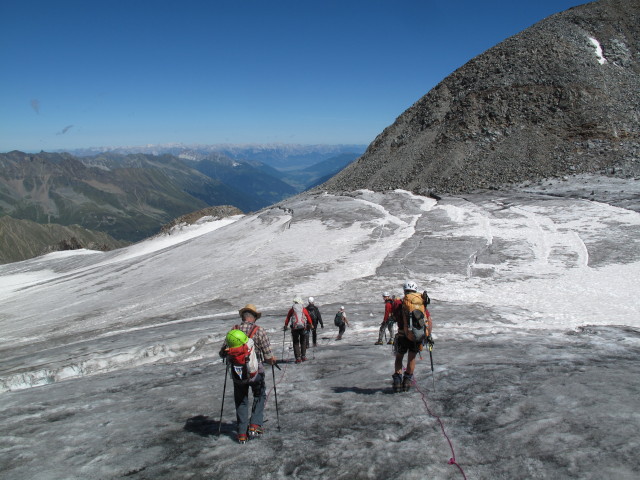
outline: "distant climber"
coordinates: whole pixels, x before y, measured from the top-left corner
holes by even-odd
[[[308,297],[308,304],[306,308],[312,320],[313,326],[311,330],[312,341],[313,347],[317,347],[317,325],[320,324],[321,328],[325,328],[324,327],[321,314],[318,307],[315,304],[314,297]],[[309,349],[309,332],[307,332],[306,341],[306,345]]]
[[[346,314],[344,306],[341,306],[339,311],[336,314],[334,318],[334,323],[339,329],[338,336],[337,334],[336,340],[341,340],[346,328],[349,324]]]
[[[312,329],[313,323],[308,311],[303,305],[303,301],[300,297],[296,297],[292,306],[285,317],[284,330],[286,331],[290,324],[295,360],[296,364],[306,361],[306,339],[307,331]]]
[[[383,337],[386,333],[387,329],[389,334],[387,344],[394,344],[393,333],[393,324],[395,320],[393,314],[393,300],[388,292],[383,292],[383,298],[385,305],[385,309],[384,316],[382,322],[380,326],[378,339],[375,343],[375,345],[383,345]]]

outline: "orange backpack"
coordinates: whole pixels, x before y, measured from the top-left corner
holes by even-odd
[[[428,316],[428,312],[424,303],[423,295],[415,292],[406,293],[402,302],[403,317],[408,334],[407,338],[412,341],[417,342],[421,342],[426,335],[426,322],[425,320]],[[412,312],[417,311],[421,312],[415,314]]]
[[[426,308],[424,303],[422,294],[415,292],[410,292],[405,295],[402,302],[403,306],[403,311],[409,313],[416,309],[421,311],[424,315],[426,312]]]

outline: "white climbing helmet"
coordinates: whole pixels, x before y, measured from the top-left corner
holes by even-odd
[[[412,281],[407,281],[404,285],[403,287],[404,291],[412,291],[417,292],[418,288],[416,283]]]

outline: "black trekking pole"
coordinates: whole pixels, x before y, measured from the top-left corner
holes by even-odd
[[[279,415],[278,405],[277,398],[277,393],[276,386],[275,373],[274,364],[272,364],[272,372],[274,393],[276,409],[277,421],[277,428],[280,432]]]
[[[433,388],[435,394],[435,379],[433,361],[432,351],[433,347],[433,343],[429,342],[429,350],[431,366],[432,376]]]
[[[219,424],[218,437],[220,436],[222,423],[222,419],[226,389],[227,380],[229,367],[229,364],[225,358],[225,365],[226,363],[225,372],[225,377],[223,389],[222,403],[221,407],[220,418]]]

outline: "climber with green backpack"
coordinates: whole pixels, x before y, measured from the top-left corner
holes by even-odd
[[[258,439],[263,433],[263,414],[266,398],[265,372],[262,361],[275,365],[276,359],[271,350],[269,339],[264,328],[254,324],[261,314],[252,303],[239,310],[242,322],[227,333],[224,343],[220,351],[220,356],[225,358],[233,380],[237,427],[237,439],[239,443],[246,443],[249,437]],[[249,388],[253,395],[253,403],[249,417]]]

